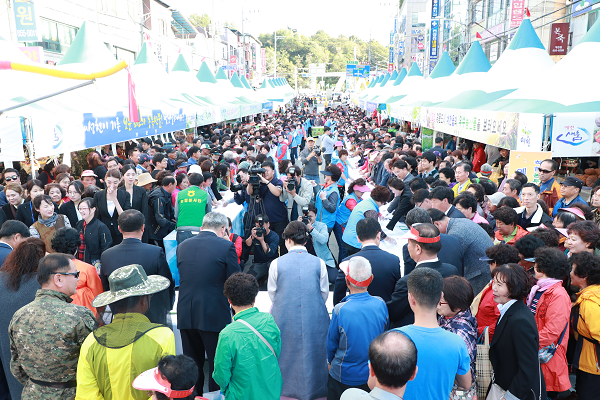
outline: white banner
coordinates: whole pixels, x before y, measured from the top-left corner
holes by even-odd
[[[511,150],[532,151],[541,151],[544,126],[544,114],[528,114],[481,110],[453,109],[447,109],[432,107],[421,107],[413,113],[420,116],[421,126],[463,138]],[[395,112],[392,108],[392,117]]]
[[[12,118],[0,118],[0,161],[8,162],[17,161],[25,161],[25,158],[23,146],[23,137],[20,118],[10,117]]]
[[[552,151],[554,157],[565,157],[600,156],[600,113],[589,112],[591,113],[560,113],[554,114],[552,126]]]

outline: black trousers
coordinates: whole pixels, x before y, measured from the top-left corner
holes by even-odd
[[[220,390],[219,386],[215,382],[212,377],[214,370],[214,362],[219,332],[202,331],[195,329],[180,329],[182,343],[183,353],[193,359],[197,364],[199,372],[196,388],[197,395],[202,396],[204,384],[204,374],[203,370],[205,359],[206,352],[206,359],[209,364],[209,383],[208,387],[210,392]]]
[[[576,391],[578,400],[594,400],[598,399],[600,392],[600,375],[596,375],[585,372],[580,370],[576,370]]]
[[[332,154],[323,154],[324,159],[325,159],[326,165],[327,167],[330,163],[331,165]]]
[[[285,241],[282,236],[283,236],[283,233],[289,222],[290,221],[284,220],[286,221],[274,222],[270,222],[270,229],[276,233],[279,237],[279,255],[281,256],[288,253],[287,249],[285,245]]]
[[[351,388],[359,388],[369,393],[370,389],[366,383],[362,385],[347,385],[340,382],[335,379],[329,374],[328,379],[327,390],[328,388],[327,396],[327,400],[339,400],[344,391]]]
[[[344,242],[342,242],[342,244],[347,250],[346,258],[347,257],[351,256],[359,252],[361,249],[350,245]]]

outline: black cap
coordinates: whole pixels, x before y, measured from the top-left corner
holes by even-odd
[[[582,189],[583,185],[583,182],[579,179],[575,177],[570,176],[568,177],[567,177],[559,184],[567,186],[572,186]]]
[[[142,142],[144,142],[150,145],[152,145],[152,141],[151,139],[146,137],[147,138],[142,138]]]

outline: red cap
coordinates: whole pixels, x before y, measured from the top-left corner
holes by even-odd
[[[139,390],[154,391],[164,394],[170,398],[184,398],[190,396],[193,392],[195,386],[187,390],[171,390],[171,383],[164,378],[158,369],[158,366],[142,373],[133,381],[132,385],[134,388]]]
[[[440,237],[439,235],[435,237],[431,238],[420,237],[420,235],[418,231],[413,227],[411,227],[410,231],[405,234],[400,238],[405,239],[411,239],[416,241],[420,243],[435,243],[440,241]]]

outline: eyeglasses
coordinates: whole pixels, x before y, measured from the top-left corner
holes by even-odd
[[[12,176],[8,177],[5,177],[5,179],[7,182],[14,181],[18,180],[20,178],[17,176]]]
[[[542,173],[548,174],[549,173],[554,172],[554,171],[542,169],[543,168],[538,168],[538,171]]]
[[[440,300],[439,305],[446,305],[449,303],[445,302],[441,302]]]
[[[76,271],[78,272],[52,272],[52,274],[56,274],[70,276],[74,276],[75,278],[79,278],[80,274],[80,271]]]
[[[80,212],[83,211],[89,211],[89,208],[84,208],[86,207],[82,208],[80,206],[79,210]]]

